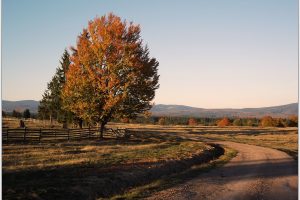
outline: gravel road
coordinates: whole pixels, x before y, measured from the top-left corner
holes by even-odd
[[[169,200],[173,199],[216,200],[248,200],[252,199],[259,200],[296,200],[298,197],[298,169],[297,162],[285,153],[277,150],[251,145],[222,141],[224,142],[213,142],[215,143],[222,144],[237,150],[239,152],[237,156],[224,166],[210,171],[199,176],[185,183],[154,194],[154,195],[147,199],[151,200],[165,199]]]

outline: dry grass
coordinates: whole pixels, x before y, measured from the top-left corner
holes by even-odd
[[[183,138],[197,140],[195,141],[200,141],[204,138],[212,139],[217,140],[226,140],[244,143],[267,147],[277,149],[285,152],[297,159],[298,155],[298,128],[296,127],[279,128],[273,127],[266,128],[258,127],[236,127],[232,126],[226,127],[221,127],[193,126],[171,126],[149,125],[138,125],[130,124],[129,127],[140,130],[149,131],[154,131],[167,133],[171,133],[179,135]],[[119,123],[118,126],[122,126]]]
[[[205,131],[197,129],[194,129],[193,132],[198,133],[203,137],[211,139],[224,140],[232,141],[261,146],[277,149],[285,152],[291,155],[297,160],[298,156],[298,128],[247,128],[231,127],[227,127],[229,128],[207,130]]]
[[[103,168],[110,167],[118,167],[124,165],[138,165],[144,163],[151,163],[165,161],[185,159],[202,153],[203,151],[212,148],[200,142],[190,142],[186,141],[178,143],[169,143],[165,142],[156,144],[126,145],[127,144],[107,145],[94,141],[85,141],[83,142],[72,142],[56,144],[17,144],[19,145],[11,144],[3,145],[3,172],[6,173],[27,170],[54,169],[59,167],[82,166],[96,165]]]
[[[59,123],[55,121],[52,122],[52,125],[49,120],[45,120],[31,119],[22,119],[24,122],[26,127],[31,128],[62,128],[62,124]],[[20,119],[9,117],[4,117],[6,118],[2,118],[2,126],[8,127],[11,128],[19,128]]]
[[[214,157],[210,152],[214,153],[214,148],[201,142],[182,138],[180,135],[154,131],[149,131],[139,130],[128,140],[122,140],[108,139],[100,141],[90,141],[55,143],[7,144],[3,144],[3,193],[5,199],[74,199],[91,199],[103,197],[109,197],[116,194],[121,194],[125,192],[130,188],[146,184],[151,181],[158,180],[161,176],[175,173],[186,169],[195,164]]]
[[[195,165],[188,169],[178,173],[170,175],[170,176],[163,177],[148,184],[134,188],[121,195],[117,195],[112,197],[111,199],[142,199],[151,195],[151,193],[152,193],[166,189],[194,178],[201,173],[206,172],[214,168],[223,166],[225,164],[238,154],[235,150],[225,147],[225,153],[217,159],[209,162],[198,165]]]
[[[3,194],[5,199],[84,199],[107,198],[141,198],[155,190],[159,190],[170,186],[170,179],[173,184],[184,181],[188,177],[194,177],[202,171],[203,165],[199,167],[194,166],[204,161],[201,156],[207,156],[208,152],[212,152],[212,147],[202,142],[204,139],[228,140],[270,147],[283,150],[295,156],[298,151],[298,137],[297,128],[264,128],[242,127],[227,127],[223,128],[196,126],[169,126],[122,124],[110,123],[109,126],[130,128],[135,134],[128,140],[122,140],[108,139],[100,141],[91,141],[33,144],[3,144]],[[235,153],[231,153],[220,159],[220,163],[227,162]],[[210,164],[203,168],[208,169],[215,164]]]

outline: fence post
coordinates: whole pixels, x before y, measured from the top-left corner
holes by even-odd
[[[70,129],[68,127],[67,131],[68,135],[68,142],[70,138]]]
[[[24,129],[24,138],[23,139],[25,143],[26,140],[26,126]]]
[[[56,140],[56,132],[54,128],[53,130],[55,137],[54,137]]]
[[[7,141],[8,143],[9,135],[9,128],[7,128]]]
[[[88,128],[88,137],[90,140],[90,125]]]
[[[39,134],[39,143],[41,141],[42,131],[42,129],[40,127]]]

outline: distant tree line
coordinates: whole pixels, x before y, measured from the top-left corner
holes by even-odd
[[[188,125],[193,126],[197,125],[208,126],[216,126],[220,127],[233,126],[241,126],[264,127],[298,127],[298,116],[292,115],[286,118],[274,118],[270,116],[265,116],[261,118],[242,118],[234,117],[230,118],[226,117],[222,118],[209,118],[185,117],[181,117],[161,116],[163,117],[151,116],[146,117],[144,116],[140,116],[135,119],[131,119],[113,120],[116,122],[131,123],[146,124],[169,125]]]
[[[23,112],[15,110],[11,111],[13,112],[8,112],[2,111],[2,117],[12,117],[20,119],[22,118],[26,119],[30,118],[34,118],[34,119],[38,118],[38,115],[34,113],[31,113],[29,109],[25,109]]]
[[[234,117],[230,118],[226,117],[222,118],[208,118],[186,117],[178,117],[164,116],[160,117],[156,116],[151,116],[151,113],[146,113],[145,115],[139,116],[134,119],[125,118],[119,119],[117,118],[112,120],[113,122],[130,123],[142,124],[165,125],[187,125],[194,126],[198,125],[207,126],[216,126],[220,127],[233,126],[241,126],[264,127],[298,127],[298,116],[292,115],[286,118],[274,118],[270,116],[265,116],[261,118],[240,118]],[[46,115],[43,113],[31,113],[29,109],[25,109],[22,113],[14,109],[13,112],[8,112],[2,111],[2,117],[14,117],[19,119],[23,118],[26,119],[31,118],[38,119],[50,119],[50,115]],[[74,115],[70,114],[69,122],[80,124],[80,126],[87,126],[91,124],[83,120],[78,119]],[[58,118],[58,122],[65,122],[63,121]]]

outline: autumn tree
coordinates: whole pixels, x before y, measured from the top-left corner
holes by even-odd
[[[264,116],[263,118],[262,116],[261,122],[261,126],[264,127],[270,127],[274,126],[274,119],[270,116]]]
[[[239,118],[238,118],[234,120],[233,123],[234,126],[242,126],[243,124],[241,119]]]
[[[254,120],[250,118],[246,119],[245,120],[245,125],[248,126],[254,126]]]
[[[224,118],[220,120],[217,124],[219,127],[223,127],[231,125],[230,124],[230,120],[226,117],[224,117]]]
[[[140,35],[140,26],[123,21],[112,13],[106,16],[97,17],[89,22],[87,28],[79,35],[76,46],[72,48],[71,64],[66,76],[67,77],[63,92],[64,107],[87,121],[95,121],[100,123],[100,137],[103,137],[104,126],[113,118],[135,118],[139,113],[143,113],[151,108],[151,101],[154,97],[155,91],[158,87],[158,81],[159,77],[157,73],[158,63],[155,58],[151,58],[147,46],[144,46]]]
[[[38,108],[38,113],[41,118],[45,118],[50,119],[51,122],[53,118],[59,121],[66,121],[67,118],[71,118],[72,114],[64,110],[63,108],[61,95],[63,86],[65,83],[65,74],[69,67],[70,63],[70,56],[67,50],[65,50],[61,58],[59,67],[56,68],[56,72],[49,83],[47,84],[47,88],[44,93],[42,99]]]
[[[188,121],[188,125],[193,126],[197,125],[197,121],[193,118],[190,118]]]
[[[166,118],[165,117],[161,117],[160,119],[159,117],[158,124],[161,125],[166,125]]]
[[[287,125],[290,127],[297,127],[298,125],[298,116],[294,115],[292,115],[288,117],[287,121]]]
[[[127,118],[122,118],[121,121],[123,123],[129,123],[131,121]]]

